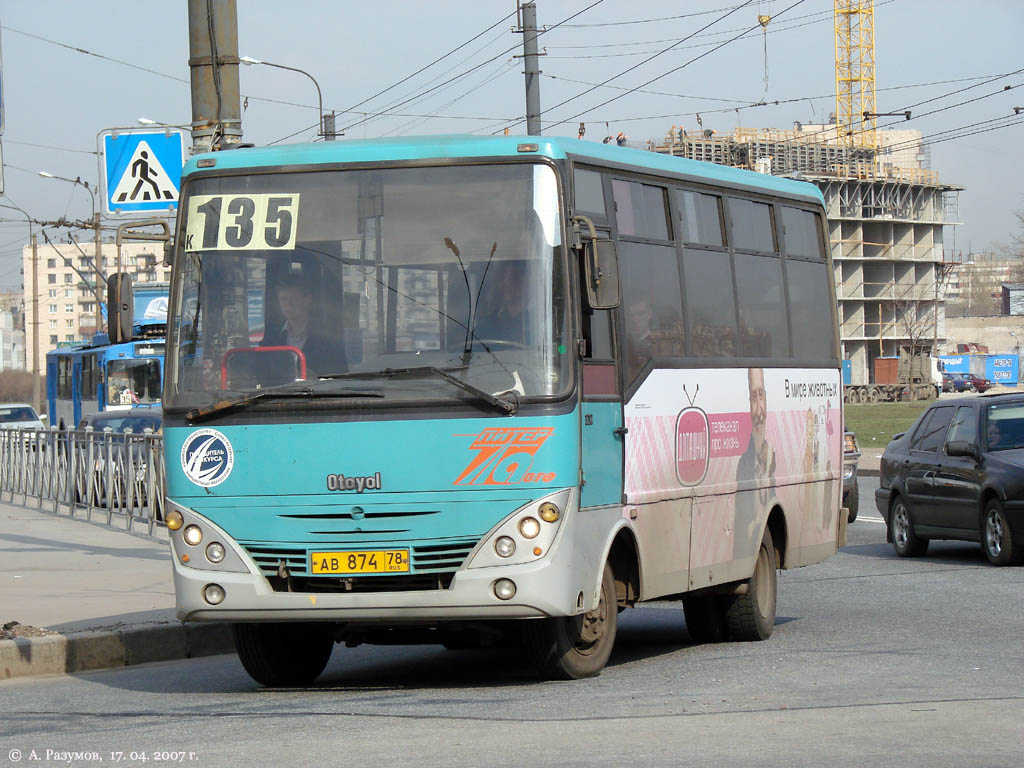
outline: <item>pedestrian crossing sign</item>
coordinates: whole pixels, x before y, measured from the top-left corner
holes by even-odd
[[[112,130],[101,134],[100,162],[104,187],[104,203],[106,214],[129,213],[175,213],[177,209],[182,168],[185,160],[185,134],[181,130],[160,128],[156,129],[121,131]]]

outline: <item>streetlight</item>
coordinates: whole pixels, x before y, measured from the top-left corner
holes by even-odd
[[[52,174],[46,171],[42,170],[37,174],[44,178],[54,179],[63,181],[84,187],[86,191],[90,194],[91,199],[94,227],[97,218],[96,209],[95,195],[87,180],[83,181],[79,176],[73,179]]]
[[[83,181],[79,176],[73,179],[52,174],[42,170],[38,172],[41,177],[63,181],[83,187],[90,195],[92,207],[92,227],[94,231],[94,260],[93,269],[97,277],[95,291],[96,307],[95,312],[96,318],[95,331],[99,332],[102,326],[102,304],[103,276],[100,270],[101,258],[101,236],[100,215],[96,208],[95,194],[87,181]]]
[[[246,65],[263,65],[295,72],[305,75],[312,81],[316,87],[318,95],[319,123],[319,127],[318,136],[324,137],[327,140],[333,140],[335,136],[333,124],[331,126],[330,132],[326,129],[324,116],[321,90],[319,85],[315,78],[309,73],[301,69],[269,62],[246,56],[241,56],[238,61]],[[333,112],[331,118],[333,123]]]

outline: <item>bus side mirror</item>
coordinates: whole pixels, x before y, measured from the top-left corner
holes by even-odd
[[[620,305],[619,272],[616,245],[612,240],[592,239],[586,243],[584,258],[588,300],[590,307],[595,310],[614,309]]]
[[[163,265],[169,267],[173,265],[174,245],[173,237],[163,242]]]
[[[107,312],[108,338],[113,345],[131,340],[134,314],[134,306],[131,275],[125,272],[117,272],[109,276],[107,282]]]

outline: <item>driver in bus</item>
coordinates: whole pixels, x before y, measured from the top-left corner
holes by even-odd
[[[485,342],[491,341],[504,342],[517,346],[526,346],[530,345],[529,322],[530,317],[527,305],[526,267],[522,262],[500,262],[493,265],[487,277],[486,298],[481,299],[477,309],[477,316],[474,328],[474,337]]]
[[[290,346],[301,350],[306,360],[307,376],[344,372],[347,368],[343,346],[330,340],[315,320],[313,290],[301,276],[289,274],[278,280],[275,292],[277,304],[285,321],[277,329],[268,329],[260,346]]]

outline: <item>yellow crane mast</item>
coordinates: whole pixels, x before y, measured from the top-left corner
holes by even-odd
[[[841,144],[853,147],[876,148],[874,9],[874,0],[834,0],[837,140]]]

